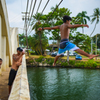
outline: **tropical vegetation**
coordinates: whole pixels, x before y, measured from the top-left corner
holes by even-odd
[[[68,8],[57,8],[55,12],[52,15],[52,13],[54,10],[56,6],[51,8],[51,12],[50,12],[47,14],[42,14],[38,13],[35,15],[33,15],[33,17],[31,21],[32,30],[34,30],[33,33],[34,34],[28,35],[28,48],[35,52],[35,54],[38,54],[43,55],[45,50],[48,48],[49,50],[53,50],[49,47],[49,41],[52,40],[56,41],[56,43],[58,46],[59,49],[59,43],[61,39],[60,36],[60,32],[57,28],[57,30],[53,30],[39,31],[38,30],[39,27],[50,27],[59,25],[63,23],[62,18],[65,14],[66,15],[70,16],[72,13]],[[71,29],[69,38],[71,42],[75,43],[75,44],[83,50],[87,52],[88,53],[90,53],[91,50],[91,37],[85,34],[82,33],[84,33],[84,29],[82,26],[82,32],[80,32],[76,29],[78,28],[72,29]],[[92,16],[88,16],[87,12],[85,11],[80,12],[76,15],[78,16],[73,16],[72,19],[71,24],[87,24],[87,21],[91,21],[91,23],[95,22],[95,25],[93,30],[91,34],[93,34],[94,30],[95,30],[96,26],[99,22],[100,18],[100,10],[99,8],[95,8]],[[19,42],[20,46],[25,47],[26,45],[26,38],[24,34],[23,32],[23,34],[19,34]],[[93,48],[92,49],[94,49],[95,52],[96,46],[95,38],[93,38],[94,44],[92,43]],[[97,43],[97,48],[98,46],[99,40],[98,38]],[[93,19],[90,19],[91,18]],[[53,43],[54,45],[54,42]]]

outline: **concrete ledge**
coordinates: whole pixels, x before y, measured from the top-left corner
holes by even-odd
[[[12,88],[10,96],[8,100],[30,100],[29,86],[28,81],[27,74],[26,65],[25,54],[23,57],[22,64],[19,68],[14,82]]]

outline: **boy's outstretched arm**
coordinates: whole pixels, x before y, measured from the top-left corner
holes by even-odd
[[[71,24],[66,26],[69,28],[76,28],[81,27],[85,27],[89,28],[90,27],[86,24],[79,25],[81,24],[71,25]]]
[[[39,31],[44,30],[51,30],[60,29],[60,26],[53,26],[55,27],[50,27],[38,28]]]

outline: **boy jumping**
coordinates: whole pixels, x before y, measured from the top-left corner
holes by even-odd
[[[59,29],[61,34],[61,37],[60,48],[59,48],[57,56],[56,55],[53,65],[54,67],[59,57],[67,50],[71,50],[76,51],[82,55],[83,55],[89,58],[90,59],[94,59],[92,58],[96,57],[100,55],[91,55],[85,52],[78,47],[74,44],[70,42],[69,41],[70,28],[86,27],[88,28],[90,27],[86,24],[79,25],[81,24],[79,24],[71,25],[70,22],[72,20],[71,17],[70,17],[66,15],[63,17],[63,24],[58,26],[50,27],[40,28],[38,29],[39,31],[44,30],[52,30]]]

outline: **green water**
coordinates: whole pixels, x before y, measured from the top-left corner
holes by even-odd
[[[31,100],[100,100],[100,70],[82,69],[77,69],[59,68],[46,68],[39,67],[35,68],[28,68],[28,78],[30,86],[30,90]]]

